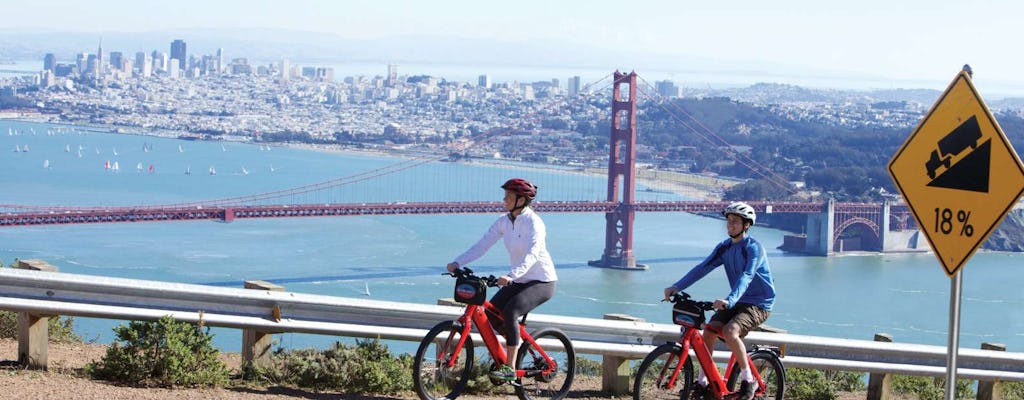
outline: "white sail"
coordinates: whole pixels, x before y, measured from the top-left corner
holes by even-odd
[[[141,172],[143,169],[143,164],[140,162],[136,165],[137,171]]]
[[[209,169],[209,174],[212,175],[216,175],[216,171],[214,167],[214,166],[211,165]]]
[[[48,159],[46,160],[44,160],[43,167],[45,169],[49,169],[50,167],[50,163]]]
[[[66,144],[64,151],[66,152],[70,152],[70,145]]]
[[[118,154],[117,149],[116,151],[116,147],[115,146],[112,150],[113,155],[117,156]]]
[[[118,172],[119,170],[119,165],[118,161],[115,161],[113,164],[112,169],[114,172]]]
[[[242,174],[244,175],[248,175],[249,173],[249,171],[243,166],[241,169]]]
[[[183,148],[180,144],[178,147],[179,154],[180,153],[184,152],[183,149]]]

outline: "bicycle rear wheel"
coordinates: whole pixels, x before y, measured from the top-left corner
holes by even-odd
[[[692,361],[688,356],[683,361],[683,366],[679,375],[675,377],[675,382],[669,387],[669,382],[676,366],[678,366],[681,349],[672,343],[668,343],[657,347],[647,355],[636,372],[633,388],[633,399],[638,400],[646,400],[657,399],[661,400],[676,399],[686,400],[693,380],[694,372]]]
[[[432,328],[421,342],[416,354],[413,365],[413,379],[414,387],[420,399],[426,400],[441,399],[452,399],[460,395],[465,389],[472,371],[473,361],[473,346],[472,337],[466,337],[466,341],[459,351],[455,352],[455,347],[462,336],[461,329],[455,329],[453,321],[444,321]],[[451,367],[447,366],[448,360],[456,360]]]
[[[570,340],[562,331],[552,328],[543,328],[531,334],[535,341],[547,347],[544,350],[550,359],[555,363],[553,371],[546,374],[537,373],[533,376],[529,376],[529,371],[540,371],[547,370],[550,364],[536,348],[524,342],[519,351],[516,360],[517,369],[528,371],[528,375],[519,380],[520,386],[516,386],[516,394],[521,400],[544,399],[561,399],[565,397],[571,386],[574,378],[576,358],[574,349]],[[558,342],[551,346],[541,342],[551,340]]]
[[[763,391],[759,389],[756,393],[754,399],[759,400],[783,400],[785,388],[785,369],[780,359],[773,352],[762,350],[751,353],[750,357],[759,374],[766,386]],[[740,372],[738,366],[734,366],[728,380],[728,387],[730,391],[735,391],[739,389],[740,380],[739,375]]]

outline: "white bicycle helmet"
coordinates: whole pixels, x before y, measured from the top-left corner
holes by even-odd
[[[753,207],[746,203],[742,202],[734,202],[729,205],[722,211],[722,215],[726,216],[729,214],[735,214],[741,217],[750,221],[753,226],[756,222],[756,214]]]

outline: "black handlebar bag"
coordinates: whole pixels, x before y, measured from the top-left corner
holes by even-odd
[[[453,296],[455,301],[466,304],[481,305],[486,301],[486,283],[479,278],[473,279],[461,277],[457,279]]]
[[[678,301],[674,304],[672,312],[672,319],[675,324],[701,329],[705,319],[704,311],[699,306],[696,302],[688,299],[686,300]]]

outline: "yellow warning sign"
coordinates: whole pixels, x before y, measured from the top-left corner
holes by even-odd
[[[961,71],[893,157],[888,166],[889,173],[946,272],[953,277],[1013,207],[1024,192],[1024,169],[1017,154],[976,90],[967,71]]]

